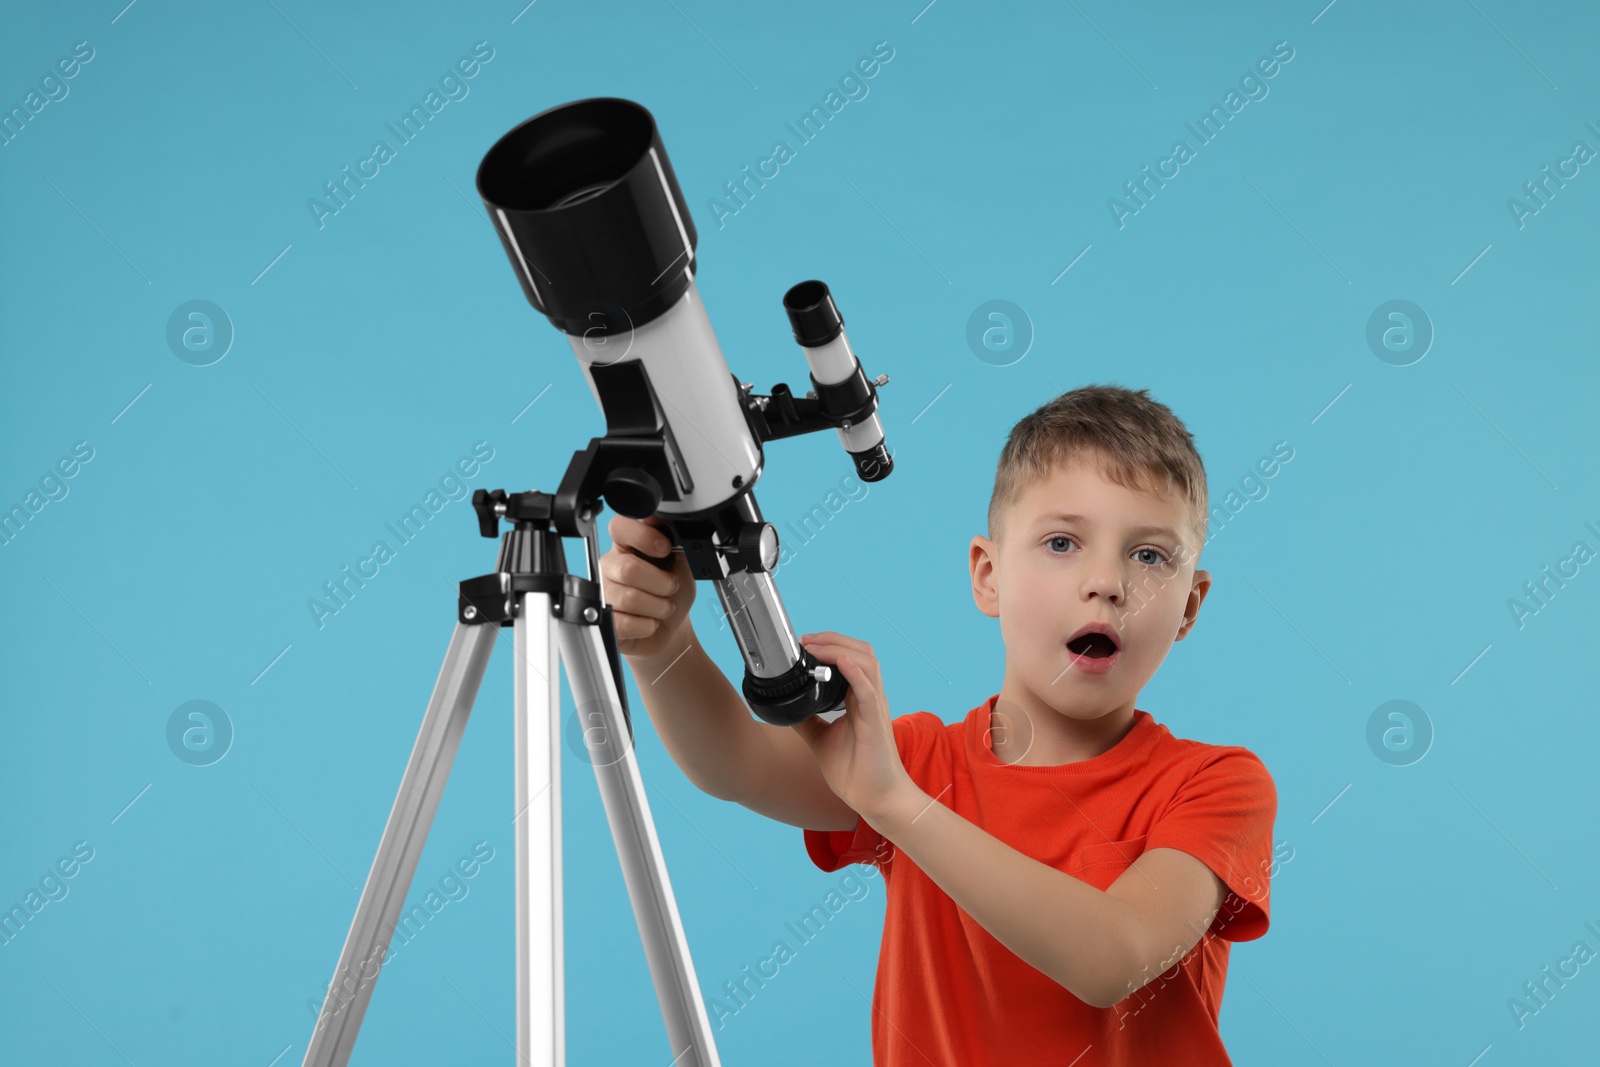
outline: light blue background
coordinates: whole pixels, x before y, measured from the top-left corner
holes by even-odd
[[[80,39],[96,55],[0,154],[0,505],[9,510],[80,439],[96,454],[0,554],[5,606],[0,780],[0,905],[18,901],[77,840],[96,857],[0,953],[0,1055],[7,1063],[298,1064],[454,624],[455,582],[493,567],[467,503],[453,503],[320,631],[305,605],[481,439],[496,453],[471,487],[550,488],[603,421],[562,338],[526,304],[472,189],[477,162],[498,136],[538,110],[585,96],[623,95],[652,109],[700,230],[700,289],[732,369],[760,390],[805,380],[779,301],[792,282],[819,276],[832,286],[868,373],[892,375],[882,405],[897,470],[838,514],[782,571],[781,588],[798,630],[839,629],[875,644],[895,713],[926,708],[953,722],[1000,687],[999,626],[972,607],[965,561],[1010,424],[1060,391],[1095,381],[1149,388],[1195,432],[1216,506],[1282,440],[1295,457],[1223,526],[1201,559],[1217,580],[1194,635],[1178,646],[1138,702],[1179,735],[1252,748],[1280,790],[1276,839],[1294,851],[1275,879],[1271,933],[1234,950],[1221,1030],[1239,1064],[1564,1064],[1592,1055],[1600,965],[1588,965],[1519,1030],[1506,1003],[1600,924],[1595,818],[1597,568],[1586,566],[1520,628],[1507,603],[1581,542],[1600,549],[1595,403],[1600,165],[1588,165],[1519,229],[1505,203],[1600,124],[1595,9],[1575,2],[1262,3],[1161,10],[1104,3],[795,5],[667,2],[344,5],[98,1],[11,9],[0,42],[0,102],[8,111]],[[383,973],[353,1063],[511,1062],[515,1028],[510,635],[487,676],[411,895],[485,839],[496,857]],[[641,761],[702,987],[713,997],[843,879],[810,864],[799,831],[697,793],[665,753],[633,693]],[[671,1057],[590,769],[566,753],[569,1056],[572,1064],[667,1063]],[[717,1035],[724,1064],[864,1064],[884,895],[846,907]],[[495,58],[321,230],[305,205],[481,39]],[[1120,230],[1106,205],[1280,41],[1295,58]],[[709,204],[882,40],[895,52],[868,87],[721,229]],[[830,434],[773,444],[757,496],[773,522],[797,521],[851,470]],[[167,348],[167,317],[192,298],[220,304],[237,333],[225,359],[195,368]],[[1366,346],[1367,317],[1391,298],[1417,302],[1437,332],[1425,359],[1393,367]],[[237,733],[224,760],[194,768],[167,747],[168,716],[194,698],[220,704]],[[1436,736],[1423,760],[1396,768],[1367,747],[1368,716],[1393,698],[1424,708]],[[1023,307],[1034,337],[1021,361],[995,367],[967,347],[968,316],[991,298]],[[695,616],[719,663],[737,677],[739,658],[702,588]]]

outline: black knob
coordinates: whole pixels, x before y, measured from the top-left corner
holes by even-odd
[[[480,488],[474,492],[472,499],[473,508],[477,514],[481,537],[494,538],[498,536],[500,516],[498,508],[506,503],[507,495],[503,489],[489,491]]]
[[[655,478],[647,472],[636,468],[622,467],[614,470],[606,481],[603,495],[608,505],[620,514],[641,520],[655,514],[662,497],[661,487]]]
[[[740,531],[738,537],[738,553],[745,566],[751,571],[768,572],[776,566],[778,558],[778,537],[775,528],[768,522],[746,524]]]

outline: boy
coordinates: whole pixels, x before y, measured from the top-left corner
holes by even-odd
[[[972,590],[979,611],[999,620],[1007,657],[1001,689],[952,725],[925,710],[891,719],[879,667],[869,644],[832,632],[802,635],[807,648],[851,683],[844,716],[781,728],[757,721],[695,640],[687,618],[695,587],[682,558],[670,575],[621,549],[662,556],[667,540],[649,525],[618,517],[609,527],[615,544],[601,560],[605,595],[646,707],[668,751],[697,788],[802,829],[808,854],[823,871],[862,861],[882,870],[888,894],[872,1016],[873,1059],[878,1067],[1213,1065],[1231,1063],[1216,1027],[1231,942],[1256,939],[1267,931],[1276,791],[1267,769],[1249,750],[1176,738],[1134,702],[1173,644],[1191,632],[1212,578],[1195,566],[1206,536],[1208,501],[1203,464],[1183,423],[1147,393],[1110,385],[1082,387],[1050,401],[1013,427],[999,461],[985,536],[975,536],[968,551]]]

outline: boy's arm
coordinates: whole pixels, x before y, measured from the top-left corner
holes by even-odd
[[[820,830],[850,830],[860,818],[828,785],[807,745],[791,728],[771,725],[753,718],[743,699],[703,649],[687,621],[665,652],[653,657],[627,658],[649,716],[670,755],[694,785],[714,797],[739,803],[760,814],[794,826]]]
[[[1149,835],[1145,852],[1105,891],[1023,854],[927,795],[908,774],[900,758],[877,660],[869,644],[831,631],[802,635],[803,645],[823,663],[837,666],[850,686],[848,722],[826,723],[810,720],[793,727],[812,750],[826,781],[884,838],[908,855],[951,899],[1012,952],[1088,1004],[1108,1009],[1186,955],[1205,933],[1235,885],[1231,872],[1226,882],[1214,870],[1236,871],[1240,855],[1258,853],[1276,810],[1276,792],[1264,767],[1249,750],[1214,746],[1216,756],[1194,770]],[[1266,932],[1266,896],[1262,891],[1251,921],[1236,928],[1235,934]]]
[[[1011,951],[1093,1007],[1111,1007],[1173,965],[1201,938],[1226,898],[1227,886],[1207,865],[1182,850],[1160,847],[1147,850],[1105,892],[1021,853],[911,785],[880,812],[862,812],[862,817],[915,863],[965,911]]]

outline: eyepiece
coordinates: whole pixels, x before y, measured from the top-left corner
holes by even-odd
[[[795,285],[785,294],[783,302],[788,315],[795,340],[804,347],[813,348],[827,344],[839,336],[843,328],[843,321],[826,284],[819,280],[808,280]]]
[[[893,471],[893,457],[882,440],[866,451],[849,453],[855,464],[858,476],[865,482],[875,482],[884,479]]]

